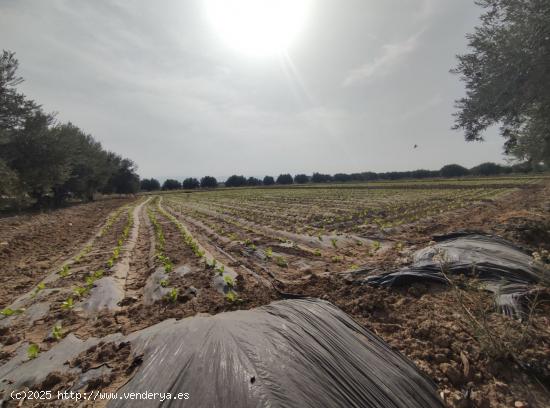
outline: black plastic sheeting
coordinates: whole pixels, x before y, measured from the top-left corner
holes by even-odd
[[[364,281],[369,284],[377,286],[404,286],[416,282],[428,281],[449,284],[442,271],[442,267],[450,274],[463,274],[469,277],[474,277],[484,284],[485,289],[494,293],[496,305],[501,312],[510,316],[521,317],[523,311],[522,300],[534,284],[540,281],[543,271],[533,263],[533,258],[509,242],[497,237],[475,234],[457,234],[437,237],[440,242],[415,252],[412,265],[395,272],[390,272],[368,277]]]
[[[191,406],[196,407],[313,407],[381,407],[424,408],[444,407],[437,394],[435,385],[428,379],[405,357],[391,349],[384,341],[360,326],[339,309],[327,302],[315,299],[279,301],[253,310],[224,313],[213,316],[167,321],[129,336],[134,354],[143,354],[143,362],[134,376],[118,393],[131,392],[141,393],[146,392],[169,393],[173,396],[179,393],[189,393],[189,400],[111,400],[109,407]]]

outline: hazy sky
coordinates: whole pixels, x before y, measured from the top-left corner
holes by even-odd
[[[20,62],[20,74],[26,79],[21,90],[41,103],[46,111],[57,111],[59,121],[70,121],[90,133],[107,148],[136,161],[141,177],[197,177],[209,174],[223,178],[234,173],[259,176],[284,172],[299,173],[407,170],[419,168],[435,169],[452,162],[470,166],[486,161],[502,161],[502,139],[492,130],[483,144],[465,142],[461,132],[451,130],[454,99],[464,94],[463,84],[448,70],[455,65],[455,54],[465,51],[465,34],[476,25],[481,10],[469,0],[311,0],[300,29],[285,53],[254,55],[230,46],[201,1],[185,0],[161,1],[67,0],[0,0],[0,47],[15,51]]]

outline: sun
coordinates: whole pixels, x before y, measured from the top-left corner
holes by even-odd
[[[240,52],[254,56],[265,56],[277,54],[286,50],[301,31],[305,23],[309,7],[310,0],[206,0],[206,9],[209,20],[224,42],[231,47]]]

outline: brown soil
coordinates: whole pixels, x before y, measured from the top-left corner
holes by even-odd
[[[529,407],[550,407],[550,396],[541,384],[550,382],[550,292],[544,288],[536,298],[537,303],[528,322],[520,323],[500,315],[494,309],[491,295],[466,285],[455,289],[441,286],[416,284],[407,289],[389,290],[354,284],[343,272],[358,265],[373,270],[389,270],[408,262],[413,251],[427,245],[435,235],[465,230],[474,230],[499,235],[528,250],[550,249],[550,184],[542,188],[523,188],[508,194],[504,199],[483,201],[426,218],[418,222],[380,231],[371,237],[365,230],[360,234],[363,238],[380,240],[384,246],[379,250],[353,245],[340,248],[324,246],[320,255],[314,253],[314,247],[280,247],[281,237],[230,223],[222,218],[203,216],[191,219],[192,215],[168,208],[191,232],[193,236],[220,262],[235,269],[239,276],[234,284],[239,299],[229,302],[213,283],[216,271],[208,267],[183,240],[175,224],[150,205],[164,233],[165,241],[164,253],[174,265],[174,270],[167,275],[167,289],[177,289],[177,298],[163,297],[151,305],[144,302],[144,290],[149,278],[162,265],[155,256],[155,234],[144,209],[141,213],[138,240],[132,256],[122,307],[115,312],[104,311],[93,318],[61,310],[62,295],[52,295],[54,313],[35,323],[30,330],[23,322],[0,330],[0,342],[8,346],[0,357],[4,361],[12,356],[17,345],[26,340],[36,342],[44,352],[56,342],[47,338],[52,326],[61,320],[65,333],[73,332],[80,338],[97,337],[119,332],[127,334],[170,318],[183,318],[202,313],[213,314],[231,310],[252,308],[289,295],[313,296],[329,300],[411,359],[436,383],[446,404],[455,407],[506,407],[521,403]],[[104,201],[17,220],[0,220],[0,235],[7,238],[8,244],[0,254],[4,274],[0,291],[0,303],[5,305],[40,281],[48,271],[75,253],[99,228],[98,222],[123,201]],[[69,364],[86,369],[107,365],[113,371],[98,379],[95,389],[116,390],[132,373],[139,364],[139,357],[131,354],[130,346],[105,343],[84,352]],[[96,269],[123,227],[123,221],[113,223],[112,232],[98,241],[97,248],[78,264],[86,271]],[[41,387],[55,383],[52,387],[69,388],[75,379],[55,372]],[[490,341],[479,333],[470,316],[480,318],[493,335]],[[275,255],[284,256],[289,265],[276,265]],[[330,261],[337,254],[344,258],[337,262]],[[270,247],[275,256],[265,257]],[[186,273],[175,273],[180,268],[185,268]]]
[[[0,255],[1,281],[0,290],[0,308],[5,307],[18,296],[24,293],[37,284],[50,271],[56,266],[77,252],[84,243],[93,236],[108,214],[129,201],[121,199],[110,199],[87,204],[78,205],[36,215],[24,215],[0,219]]]

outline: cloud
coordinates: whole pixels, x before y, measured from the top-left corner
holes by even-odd
[[[367,82],[376,77],[381,77],[386,75],[390,72],[406,58],[406,56],[414,52],[417,48],[419,44],[418,40],[424,30],[422,30],[401,42],[387,44],[382,46],[382,55],[378,56],[372,61],[350,71],[342,84],[346,87]]]

